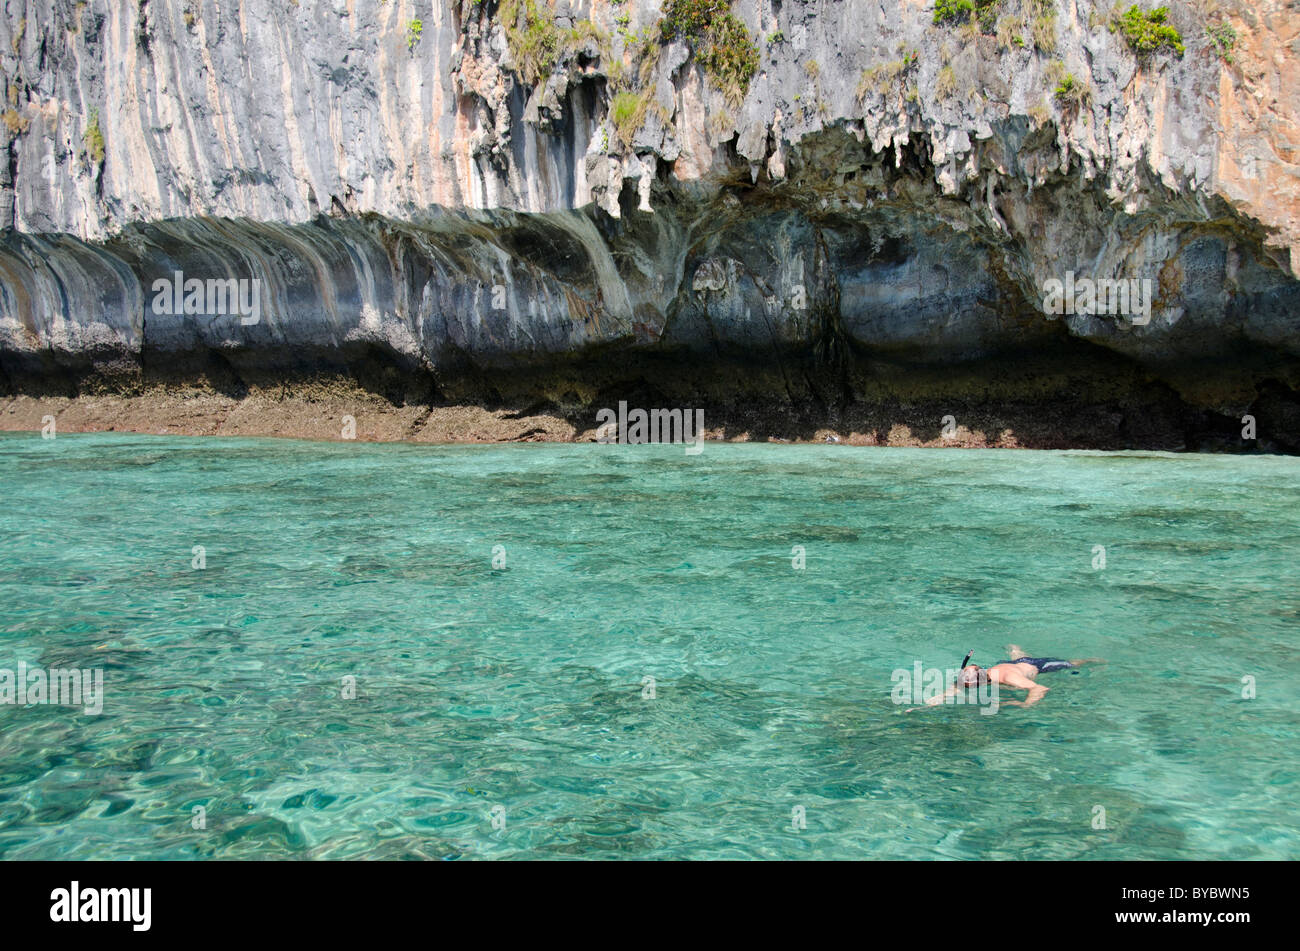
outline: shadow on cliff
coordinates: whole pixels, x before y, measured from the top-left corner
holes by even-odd
[[[814,348],[789,350],[779,360],[755,361],[751,355],[719,350],[706,360],[683,354],[617,351],[586,359],[492,371],[482,369],[449,385],[450,403],[474,403],[517,419],[543,415],[562,417],[572,425],[579,440],[595,440],[596,414],[602,408],[702,409],[709,437],[729,440],[827,442],[861,445],[1194,451],[1300,451],[1300,395],[1278,379],[1265,376],[1255,392],[1239,398],[1240,411],[1194,405],[1169,384],[1120,355],[1077,340],[1063,340],[1060,348],[1009,353],[943,366],[904,363],[854,346],[841,362],[823,360]]]

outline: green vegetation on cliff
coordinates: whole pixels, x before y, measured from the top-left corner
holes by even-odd
[[[516,70],[527,84],[536,85],[544,81],[554,70],[565,54],[574,50],[589,40],[594,40],[604,48],[609,38],[589,21],[583,20],[573,29],[564,29],[558,26],[547,10],[540,10],[536,0],[502,0],[499,13]]]
[[[1141,10],[1137,5],[1133,5],[1115,21],[1115,27],[1124,37],[1130,47],[1139,58],[1144,60],[1158,52],[1166,50],[1175,52],[1180,58],[1185,50],[1180,33],[1167,23],[1168,7],[1158,7],[1148,11]]]
[[[1065,109],[1076,110],[1090,103],[1092,98],[1092,91],[1087,81],[1078,79],[1071,73],[1066,71],[1063,63],[1054,63],[1051,72],[1056,81],[1054,92],[1054,98]]]
[[[611,100],[610,115],[617,137],[624,146],[630,145],[634,134],[644,123],[650,102],[650,92],[639,92],[623,91],[615,94]]]
[[[667,0],[660,28],[662,40],[666,43],[678,38],[689,40],[695,47],[697,59],[708,74],[733,98],[737,99],[743,96],[758,68],[759,50],[743,23],[730,12],[729,0]]]
[[[1002,0],[936,0],[933,20],[934,24],[947,23],[962,23],[974,18],[983,32],[991,33],[995,30]]]
[[[1231,64],[1233,61],[1232,52],[1239,37],[1234,27],[1227,23],[1223,23],[1216,26],[1207,28],[1206,33],[1215,46],[1219,54],[1225,62]]]
[[[83,136],[83,143],[86,154],[92,165],[96,166],[103,163],[106,154],[104,137],[100,126],[98,110],[91,110],[89,121]]]

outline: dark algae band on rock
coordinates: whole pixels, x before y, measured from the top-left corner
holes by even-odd
[[[928,444],[951,415],[959,444],[1300,451],[1300,176],[1290,151],[1299,113],[1294,10],[1281,2],[1220,4],[1211,24],[1189,7],[1170,6],[1153,47],[1100,5],[1002,0],[954,16],[854,2],[765,6],[754,3],[435,3],[416,31],[386,4],[328,16],[261,2],[199,10],[178,0],[150,0],[127,30],[102,0],[79,4],[24,0],[0,17],[9,110],[0,132],[0,382],[0,427],[21,429],[41,400],[57,400],[71,427],[218,432],[242,411],[256,432],[315,433],[316,396],[340,397],[337,415],[384,417],[372,438],[416,438],[429,419],[481,419],[481,438],[584,438],[598,409],[620,401],[705,408],[715,436]],[[488,419],[553,419],[521,430]]]

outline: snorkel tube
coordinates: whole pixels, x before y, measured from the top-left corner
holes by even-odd
[[[967,653],[967,654],[963,660],[961,668],[962,672],[969,665],[970,659],[973,655],[973,649]],[[977,677],[975,685],[968,684],[964,685],[968,690],[973,686],[978,686],[978,675]],[[958,685],[962,683],[962,678],[959,670],[959,676],[957,680]]]

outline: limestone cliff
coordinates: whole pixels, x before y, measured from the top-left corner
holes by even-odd
[[[1141,43],[1124,24],[1130,4],[1053,0],[940,0],[805,2],[765,0],[553,0],[8,0],[0,27],[6,105],[0,169],[0,385],[12,393],[131,392],[158,382],[201,382],[224,391],[343,374],[395,403],[510,402],[577,414],[619,396],[727,407],[765,405],[816,428],[867,410],[1003,412],[1011,424],[1078,413],[1091,422],[1066,442],[1103,445],[1240,445],[1241,415],[1255,415],[1266,446],[1300,448],[1300,10],[1294,2],[1174,3]],[[156,281],[256,281],[260,308],[255,323],[220,309],[157,307]],[[1044,309],[1054,282],[1123,281],[1148,307]]]

